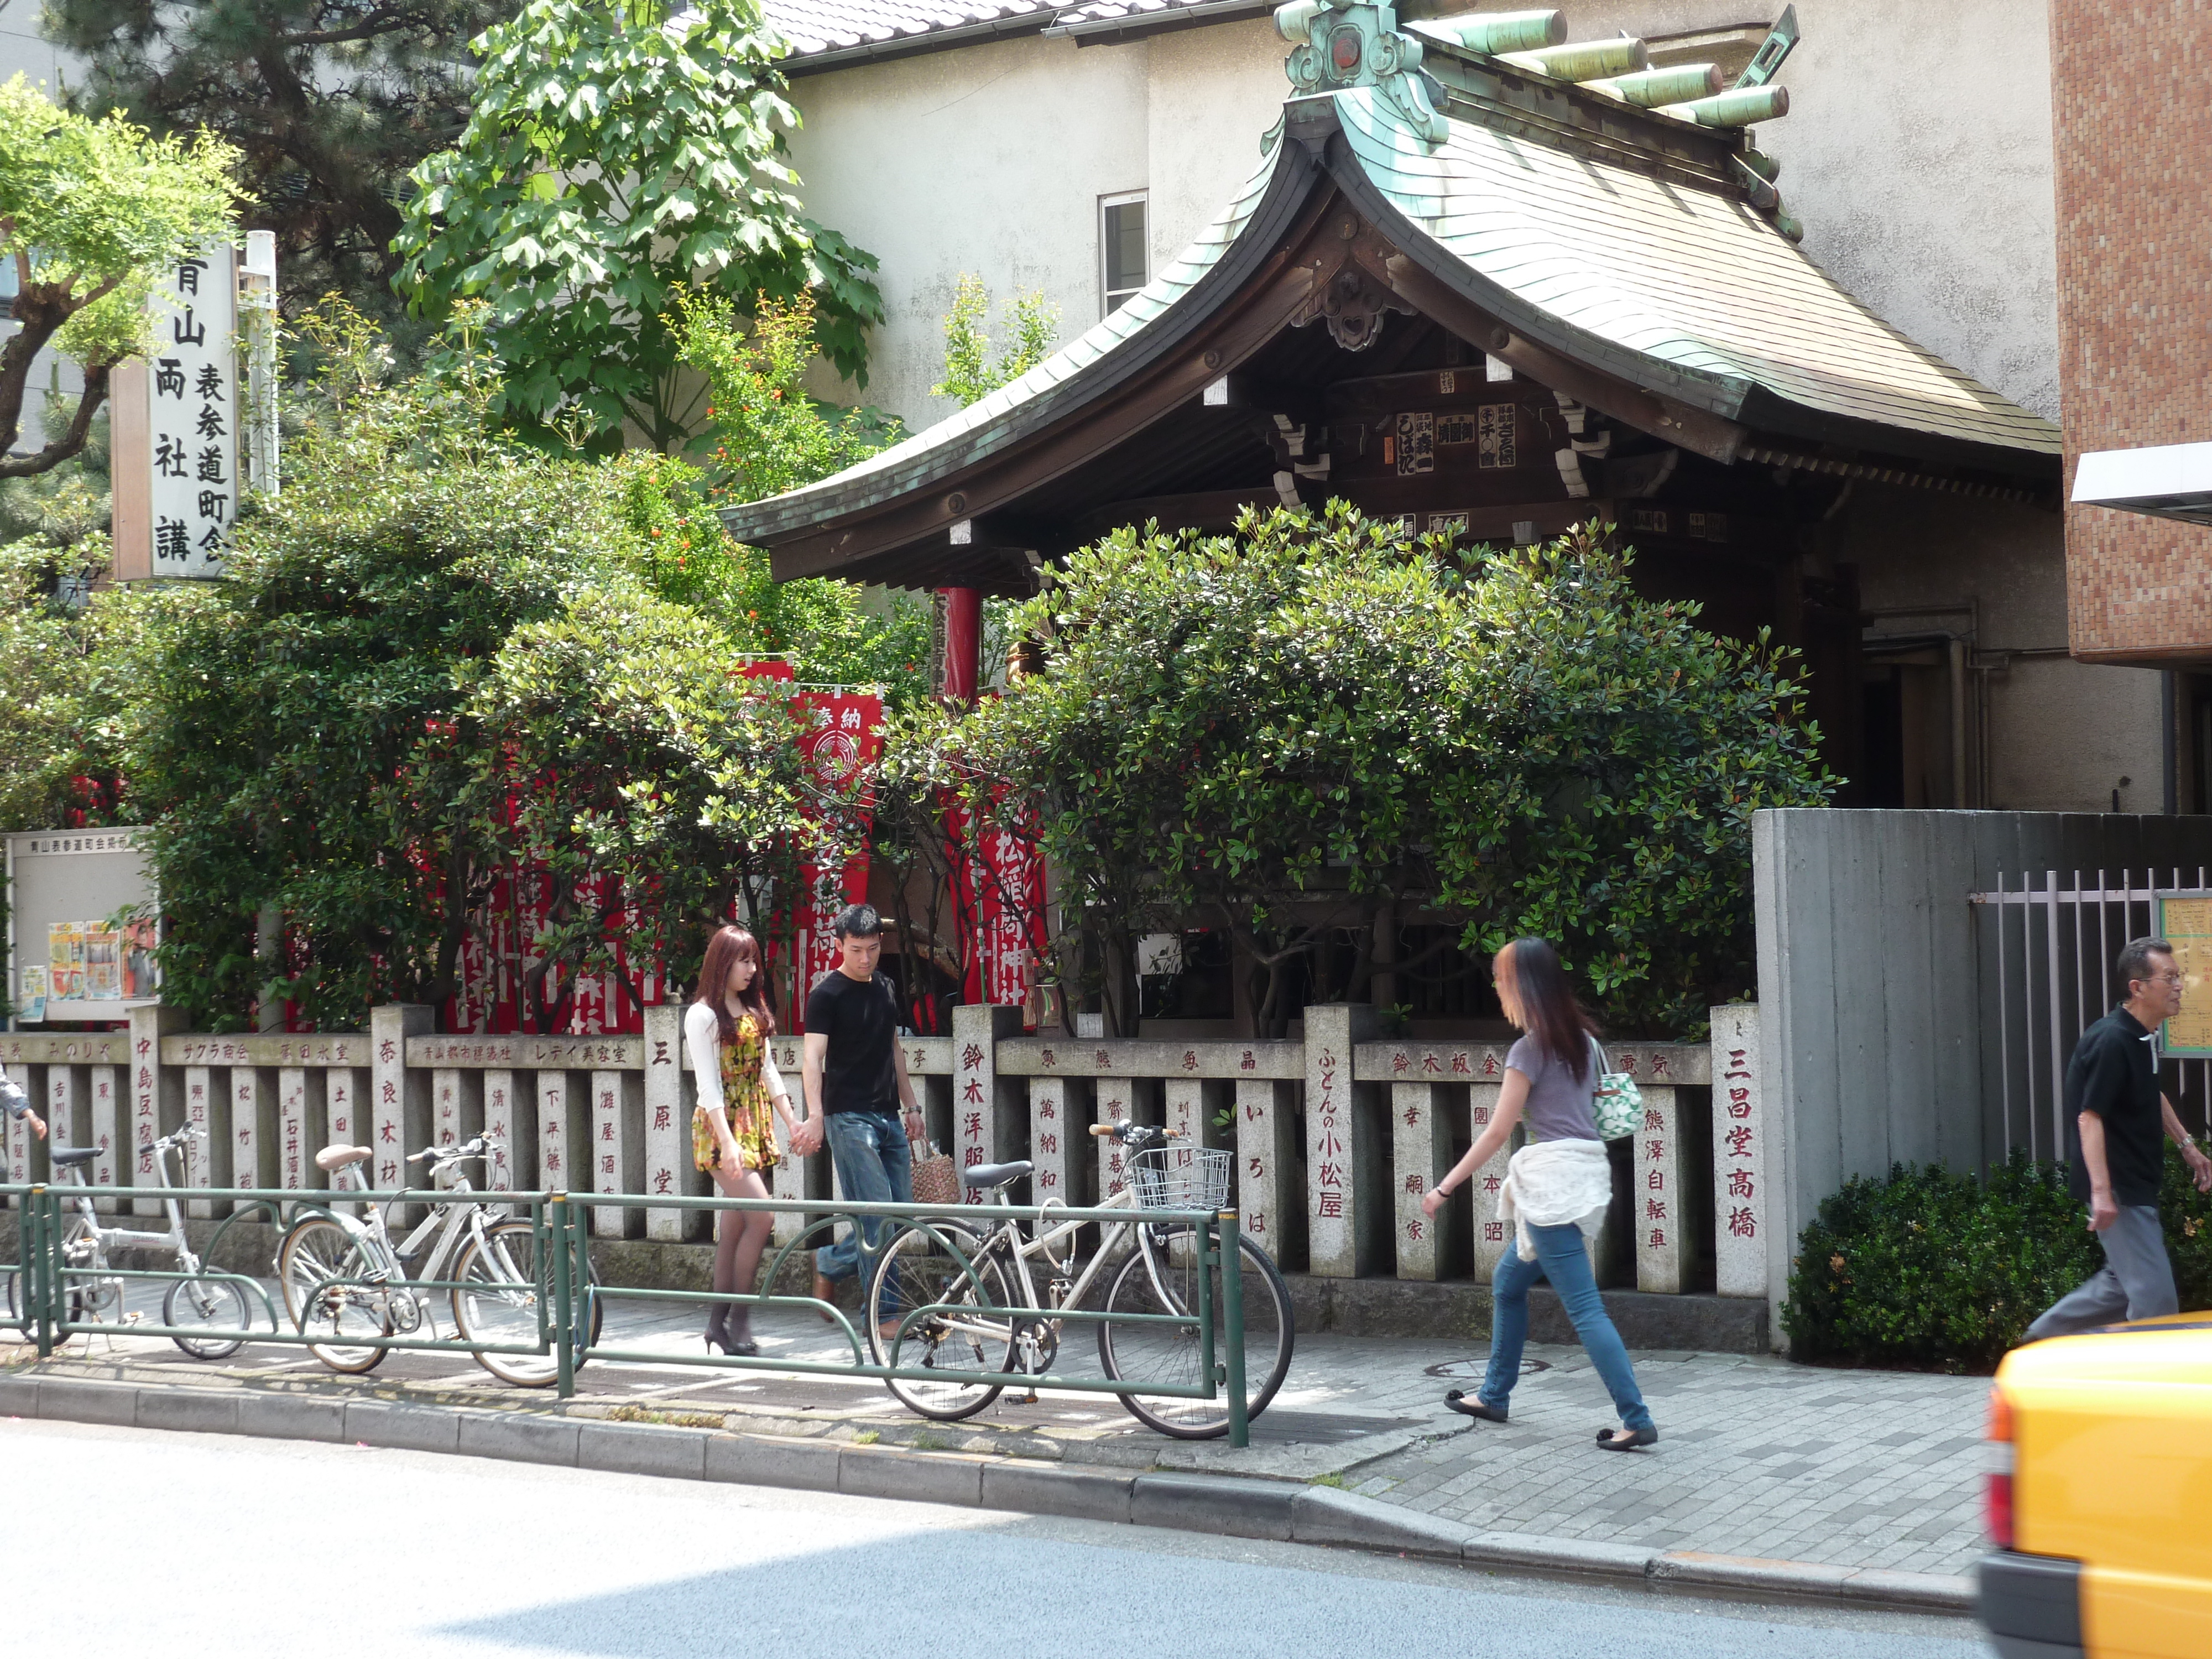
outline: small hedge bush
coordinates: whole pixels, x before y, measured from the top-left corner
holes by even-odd
[[[1963,1373],[1988,1373],[2045,1309],[2099,1269],[2103,1260],[2081,1206],[2067,1194],[2063,1166],[2038,1164],[2019,1152],[1983,1179],[1936,1166],[1893,1166],[1887,1179],[1855,1178],[1826,1201],[1801,1238],[1783,1320],[1796,1356],[1803,1359]],[[2160,1206],[2184,1309],[2212,1306],[2212,1197],[2196,1193],[2177,1151],[2168,1147]]]

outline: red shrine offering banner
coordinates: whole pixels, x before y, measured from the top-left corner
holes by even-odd
[[[1045,945],[1043,861],[1028,837],[1000,828],[987,826],[977,838],[975,966],[971,976],[983,1002],[994,1005],[1023,1005],[1029,995],[1032,964],[1042,957]]]
[[[837,961],[836,944],[831,930],[837,911],[866,898],[869,865],[872,799],[865,791],[853,797],[856,777],[881,755],[881,697],[870,694],[806,692],[794,697],[793,706],[806,723],[799,740],[801,754],[824,791],[850,796],[842,860],[830,863],[809,860],[801,865],[799,895],[793,918],[795,975],[788,1029],[801,1031],[806,993]]]

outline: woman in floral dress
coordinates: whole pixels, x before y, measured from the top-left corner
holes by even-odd
[[[768,1049],[776,1023],[768,1001],[759,946],[748,930],[728,925],[717,931],[706,951],[696,999],[685,1017],[685,1037],[697,1085],[692,1135],[695,1166],[709,1174],[725,1196],[764,1199],[770,1195],[763,1175],[780,1160],[774,1120],[781,1118],[787,1142],[793,1128],[788,1095]],[[773,1217],[765,1212],[721,1212],[712,1287],[719,1297],[752,1296]],[[759,1352],[750,1328],[750,1307],[730,1300],[716,1300],[704,1337],[708,1348],[748,1357]]]

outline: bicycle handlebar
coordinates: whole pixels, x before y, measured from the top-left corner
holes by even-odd
[[[1169,1131],[1155,1126],[1139,1125],[1128,1120],[1112,1124],[1099,1123],[1090,1126],[1089,1133],[1095,1138],[1113,1138],[1126,1144],[1133,1139],[1144,1139],[1159,1144],[1189,1139],[1186,1132]]]
[[[419,1164],[427,1159],[436,1158],[443,1162],[487,1157],[493,1150],[504,1148],[505,1143],[500,1137],[484,1134],[460,1145],[427,1147],[406,1158],[409,1164]]]

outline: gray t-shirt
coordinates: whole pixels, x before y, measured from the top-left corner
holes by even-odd
[[[1595,1052],[1589,1053],[1580,1080],[1552,1057],[1531,1037],[1523,1036],[1513,1044],[1506,1058],[1507,1067],[1522,1072],[1531,1082],[1523,1113],[1532,1140],[1598,1139],[1593,1103],[1599,1077]]]

